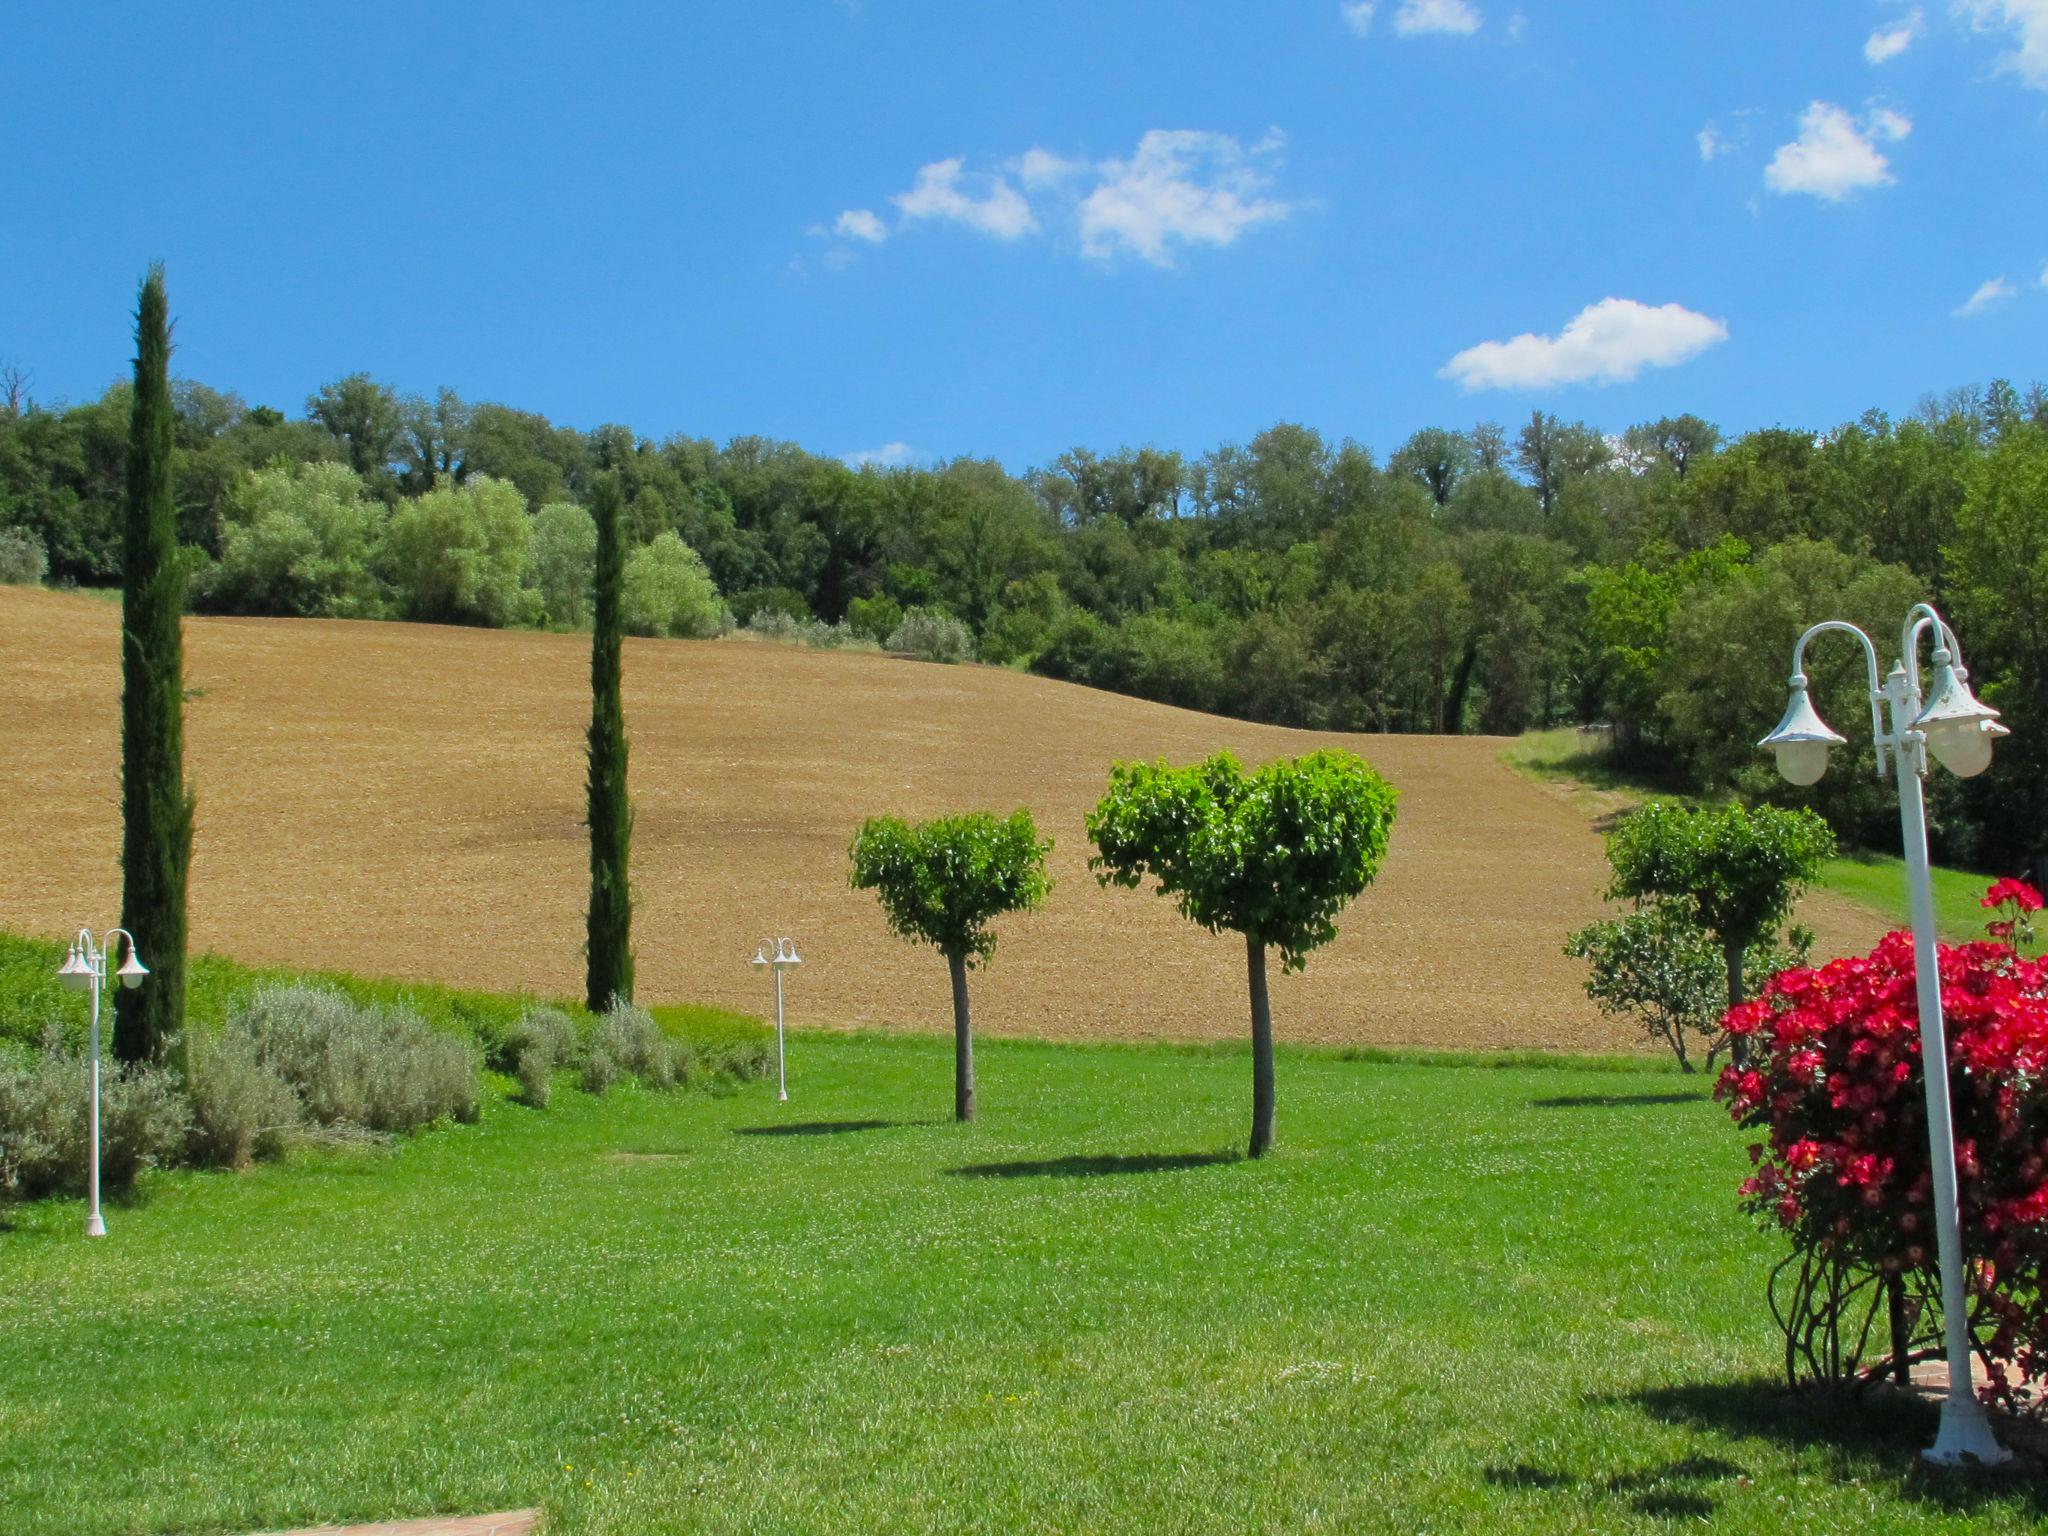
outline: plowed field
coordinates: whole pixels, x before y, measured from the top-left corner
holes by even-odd
[[[1284,1041],[1620,1050],[1632,1042],[1583,1000],[1580,967],[1559,953],[1566,932],[1599,913],[1604,863],[1586,812],[1498,763],[1497,739],[1328,736],[1224,720],[1004,671],[748,643],[628,641],[625,696],[632,742],[639,991],[645,1001],[691,1000],[761,1012],[768,986],[746,963],[763,936],[793,934],[805,958],[788,983],[792,1023],[946,1028],[950,1018],[944,962],[887,935],[872,896],[846,888],[846,845],[863,816],[1028,806],[1054,841],[1055,890],[1046,911],[1005,922],[994,967],[973,984],[978,1029],[1042,1037],[1239,1038],[1246,1033],[1242,942],[1198,931],[1154,895],[1101,889],[1087,872],[1083,818],[1116,758],[1192,759],[1224,747],[1253,762],[1336,743],[1361,752],[1403,791],[1387,866],[1302,975],[1273,978],[1276,1031]],[[588,715],[587,638],[389,624],[204,618],[187,621],[188,769],[199,795],[191,912],[193,944],[252,963],[340,969],[490,989],[578,995],[588,862],[582,819],[582,741]],[[0,588],[0,928],[51,935],[113,920],[118,906],[118,608],[93,597]],[[1818,898],[1806,912],[1828,953],[1873,941],[1882,924],[1852,904]]]

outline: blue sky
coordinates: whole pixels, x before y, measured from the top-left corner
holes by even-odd
[[[448,385],[584,427],[619,421],[654,435],[767,433],[836,455],[995,456],[1019,470],[1076,445],[1156,444],[1195,453],[1288,419],[1388,452],[1416,427],[1553,412],[1608,427],[1689,409],[1729,427],[1828,426],[1875,406],[1903,413],[1927,390],[2048,372],[2048,0],[1440,0],[946,4],[880,0],[702,0],[682,5],[401,4],[128,6],[74,0],[0,15],[0,357],[30,369],[41,400],[89,397],[126,368],[134,284],[149,258],[167,261],[182,372],[294,413],[319,382],[362,368],[408,392]]]

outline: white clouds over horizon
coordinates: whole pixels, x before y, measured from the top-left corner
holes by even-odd
[[[1471,0],[1401,0],[1392,22],[1398,35],[1444,34],[1458,36],[1468,36],[1479,31],[1483,17]]]
[[[1128,253],[1153,266],[1171,267],[1179,247],[1227,247],[1248,229],[1288,218],[1300,205],[1271,194],[1285,136],[1274,128],[1249,146],[1230,134],[1188,129],[1146,131],[1130,156],[1091,160],[1064,156],[1036,145],[990,171],[970,170],[962,155],[921,166],[911,189],[889,199],[900,215],[897,232],[923,221],[953,222],[989,238],[1013,242],[1052,227],[1070,233],[1081,255],[1101,261]],[[881,245],[892,231],[868,208],[844,210],[830,229],[812,225],[811,234]],[[835,249],[843,262],[852,252],[843,245]]]
[[[1880,27],[1872,32],[1865,43],[1864,54],[1867,61],[1874,65],[1881,65],[1905,53],[1922,33],[1925,13],[1916,8],[1900,23],[1891,27]]]
[[[1526,332],[1507,341],[1487,341],[1459,352],[1438,373],[1470,392],[1486,389],[1526,390],[1578,384],[1603,385],[1633,381],[1643,369],[1673,367],[1728,339],[1727,324],[1674,303],[1653,307],[1628,298],[1608,297],[1582,310],[1554,337]]]
[[[1808,194],[1838,203],[1856,192],[1893,183],[1889,160],[1875,145],[1878,139],[1896,143],[1912,132],[1911,120],[1891,108],[1872,108],[1860,124],[1843,107],[1815,99],[1801,116],[1799,138],[1778,148],[1765,172],[1765,183],[1774,194]]]
[[[1988,280],[1981,284],[1964,303],[1951,312],[1955,318],[1972,318],[2000,305],[2014,297],[2016,290],[2002,275]]]
[[[891,441],[876,448],[860,450],[844,455],[841,461],[855,468],[870,466],[888,468],[899,467],[913,462],[922,457],[908,444],[901,441]]]
[[[1398,0],[1391,22],[1394,32],[1402,37],[1427,35],[1470,36],[1482,28],[1484,18],[1473,0]],[[1377,0],[1344,0],[1339,9],[1343,20],[1354,33],[1362,37],[1369,36],[1378,7]],[[1510,35],[1518,35],[1525,20],[1518,14],[1510,23]]]
[[[2031,88],[2048,92],[2048,0],[1952,0],[1952,10],[1979,32],[2008,32],[2016,46],[1999,57],[1998,68],[2016,74]]]

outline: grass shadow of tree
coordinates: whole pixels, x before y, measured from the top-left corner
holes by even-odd
[[[735,1128],[732,1134],[744,1136],[779,1137],[834,1135],[876,1130],[936,1124],[937,1120],[908,1120],[865,1119],[857,1120],[794,1122],[793,1123]]]
[[[2009,1468],[1993,1470],[1941,1468],[1924,1462],[1919,1453],[1935,1439],[1939,1411],[1934,1404],[1893,1391],[1791,1390],[1776,1378],[1753,1378],[1731,1382],[1693,1383],[1651,1388],[1602,1400],[1623,1403],[1666,1425],[1713,1432],[1735,1439],[1765,1439],[1797,1451],[1812,1451],[1832,1460],[1834,1477],[1894,1485],[1900,1496],[1962,1514],[2020,1501],[2036,1516],[2048,1512],[2048,1486],[2038,1459],[2022,1451]]]
[[[1233,1150],[1201,1153],[1112,1155],[1074,1155],[1048,1159],[968,1165],[946,1171],[952,1176],[975,1178],[1082,1177],[1167,1172],[1244,1162],[1244,1154]]]
[[[1707,1519],[1717,1511],[1717,1502],[1707,1490],[1711,1484],[1745,1477],[1744,1468],[1717,1457],[1692,1456],[1651,1468],[1601,1479],[1580,1479],[1523,1462],[1485,1470],[1485,1480],[1497,1486],[1541,1492],[1567,1491],[1624,1499],[1637,1514],[1672,1519]]]
[[[1527,1104],[1533,1108],[1571,1108],[1649,1106],[1706,1101],[1710,1095],[1703,1091],[1636,1094],[1603,1094],[1569,1095],[1531,1099]]]

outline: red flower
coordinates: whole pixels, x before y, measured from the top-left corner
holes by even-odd
[[[1979,905],[1987,909],[1996,908],[2011,902],[2022,912],[2041,911],[2045,903],[2042,894],[2032,886],[2018,879],[2004,878],[1991,885]]]

